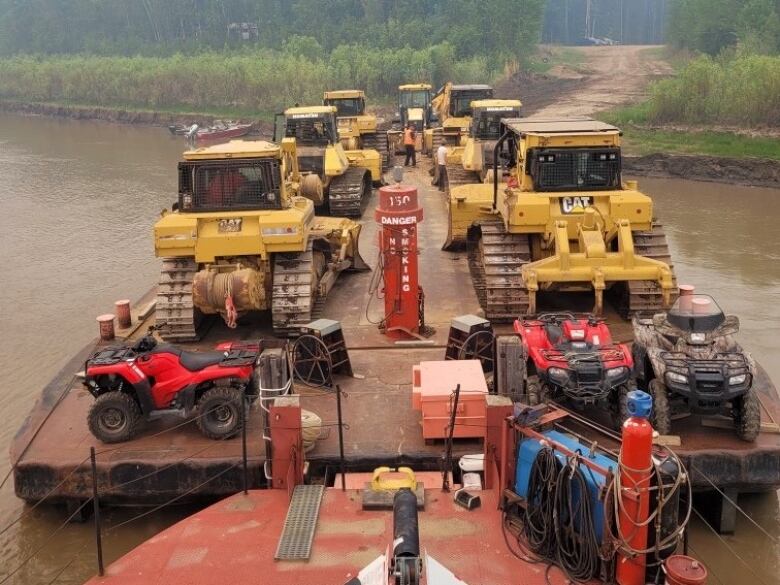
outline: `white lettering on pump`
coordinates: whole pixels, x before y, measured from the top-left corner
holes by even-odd
[[[413,216],[407,217],[382,217],[382,225],[409,225],[417,223],[417,218]]]

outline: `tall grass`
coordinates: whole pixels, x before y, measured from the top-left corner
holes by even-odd
[[[660,123],[717,124],[756,126],[780,126],[780,57],[751,54],[739,54],[732,57],[724,56],[716,59],[706,56],[698,57],[685,66],[675,78],[662,81],[652,87],[650,100],[645,113],[648,121]]]
[[[374,99],[394,95],[399,83],[428,80],[438,83],[450,78],[465,82],[490,82],[498,73],[499,66],[479,57],[456,61],[453,47],[445,43],[421,49],[380,50],[357,46],[339,46],[329,55],[306,57],[292,51],[258,50],[239,52],[209,52],[193,55],[178,54],[170,57],[72,56],[18,56],[0,59],[0,98],[31,101],[148,108],[181,108],[202,109],[227,108],[268,111],[298,102],[302,104],[320,103],[324,88],[362,88]]]

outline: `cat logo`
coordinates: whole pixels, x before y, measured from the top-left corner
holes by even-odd
[[[591,196],[569,196],[560,198],[561,210],[563,214],[580,214],[584,213],[585,208],[591,206],[594,198]]]

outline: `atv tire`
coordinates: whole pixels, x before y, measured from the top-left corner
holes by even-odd
[[[528,402],[530,406],[535,406],[545,402],[549,399],[550,392],[548,387],[540,382],[538,376],[532,376],[527,379],[526,386],[526,394],[528,398]]]
[[[667,435],[671,433],[671,409],[668,397],[667,389],[663,382],[655,378],[648,384],[648,389],[653,399],[651,422],[654,429],[661,435]]]
[[[205,392],[198,403],[198,411],[197,425],[203,435],[210,439],[221,440],[233,437],[240,431],[244,423],[242,415],[244,411],[243,404],[244,396],[240,389],[229,387],[215,387]]]
[[[627,396],[631,389],[625,384],[617,387],[617,399],[613,412],[613,425],[617,431],[621,431],[624,423],[631,415],[628,410],[628,400]]]
[[[100,395],[91,406],[88,415],[88,427],[92,434],[103,443],[117,443],[130,440],[136,433],[141,419],[141,410],[133,397],[120,391],[111,391]]]
[[[737,436],[744,441],[751,442],[755,441],[760,431],[760,403],[755,390],[751,388],[742,396],[734,400],[732,411],[732,415]]]

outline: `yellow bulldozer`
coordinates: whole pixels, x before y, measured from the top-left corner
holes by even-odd
[[[160,335],[169,341],[189,341],[199,339],[198,327],[203,314],[220,314],[231,328],[243,314],[255,311],[271,311],[274,332],[279,335],[295,335],[300,327],[313,319],[341,271],[366,269],[358,249],[361,224],[348,219],[315,216],[314,205],[322,203],[322,191],[306,183],[299,169],[296,141],[286,137],[280,144],[237,140],[224,144],[187,151],[178,166],[179,184],[178,199],[171,211],[165,212],[154,226],[155,252],[163,261],[157,296],[156,317]]]
[[[421,151],[425,154],[430,152],[432,143],[424,140],[426,131],[433,127],[433,115],[431,103],[431,95],[432,85],[424,83],[398,85],[398,109],[391,128],[388,132],[388,141],[391,152],[396,154],[404,152],[403,137],[403,131],[410,123],[414,126],[417,137],[416,149]],[[428,137],[433,137],[429,132]]]
[[[346,150],[358,150],[362,149],[375,150],[380,154],[382,165],[382,170],[385,171],[392,167],[394,156],[389,147],[386,133],[378,131],[378,121],[376,116],[366,112],[366,100],[364,90],[335,90],[324,92],[323,105],[336,107],[338,137]]]
[[[500,130],[501,120],[505,118],[519,118],[521,105],[520,100],[494,99],[488,100],[476,100],[471,102],[472,112],[471,123],[463,145],[448,145],[446,172],[448,189],[465,184],[482,182],[489,176],[493,166],[493,154],[496,143],[500,136]]]
[[[430,150],[431,154],[441,143],[456,145],[464,143],[471,123],[472,109],[471,105],[474,100],[493,99],[493,90],[491,86],[478,84],[464,85],[447,82],[434,96],[431,101],[432,110],[438,121],[438,126],[426,130],[424,140],[430,143]]]
[[[345,149],[337,131],[335,106],[290,107],[282,114],[278,114],[275,121],[275,142],[280,143],[286,138],[294,138],[297,146],[299,168],[308,192],[319,190],[323,193],[323,204],[317,210],[335,216],[360,217],[371,196],[372,184],[380,185],[382,181],[381,155],[374,149]]]
[[[462,185],[449,190],[449,230],[445,250],[468,243],[471,272],[478,297],[488,319],[507,322],[525,313],[537,313],[537,294],[541,291],[595,291],[595,313],[602,313],[604,292],[609,289],[619,313],[626,316],[638,311],[653,311],[671,305],[676,289],[669,250],[662,226],[654,221],[652,199],[638,191],[637,182],[621,180],[620,129],[588,118],[564,119],[502,119],[500,134],[493,151],[493,182]]]

